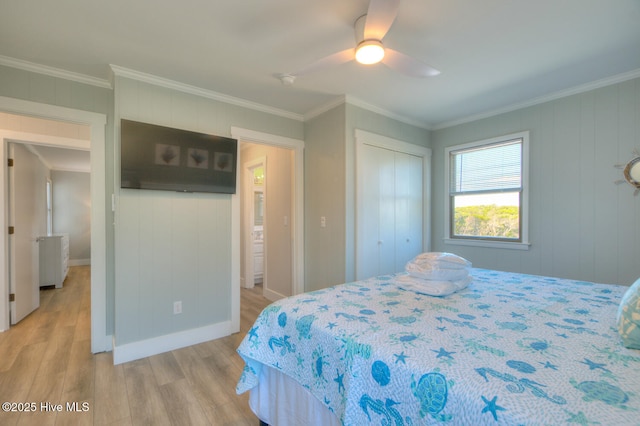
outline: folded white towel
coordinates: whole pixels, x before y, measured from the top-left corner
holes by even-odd
[[[463,280],[467,278],[471,267],[471,263],[465,259],[456,255],[450,253],[432,252],[420,254],[406,264],[405,269],[410,275],[418,278],[432,280],[455,281]]]
[[[467,287],[472,280],[472,279],[469,275],[464,279],[455,281],[437,280],[427,280],[418,278],[408,275],[400,275],[395,278],[396,284],[402,289],[415,292],[419,294],[434,296],[446,296]]]
[[[422,266],[422,265],[437,264],[442,268],[451,269],[459,269],[472,267],[471,262],[455,254],[444,252],[426,252],[418,255],[409,262]]]
[[[405,268],[407,273],[412,276],[419,279],[430,280],[453,281],[463,280],[468,277],[470,271],[466,268],[458,269],[445,269],[441,268],[437,265],[426,265],[422,266],[412,263],[408,263]]]

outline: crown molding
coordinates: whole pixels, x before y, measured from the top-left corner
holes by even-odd
[[[131,79],[186,93],[254,110],[298,121],[305,121],[302,115],[235,97],[168,79],[110,64],[112,72],[112,85],[114,77],[122,77]]]
[[[312,119],[337,106],[347,103],[404,123],[428,130],[439,130],[491,117],[604,87],[640,77],[640,69],[630,71],[542,96],[523,102],[454,120],[432,124],[410,119],[363,101],[351,95],[342,95],[334,98],[328,102],[313,109],[304,114],[299,114],[201,88],[111,64],[110,79],[103,79],[1,55],[0,56],[0,65],[6,66],[23,70],[108,89],[114,89],[114,77],[119,76],[136,80],[226,103],[302,122]]]
[[[304,114],[304,121],[307,121],[316,117],[334,108],[343,104],[347,103],[345,95],[340,95],[335,97],[326,103],[316,107]]]
[[[304,120],[306,121],[316,117],[329,110],[343,104],[350,104],[369,111],[375,113],[382,115],[388,118],[427,130],[431,130],[431,127],[427,124],[420,121],[408,119],[408,118],[394,113],[363,101],[351,95],[340,95],[326,103],[308,112],[304,115]]]
[[[347,103],[351,104],[370,111],[407,124],[421,128],[427,130],[432,130],[431,126],[424,122],[416,120],[413,120],[395,113],[389,111],[368,103],[350,95],[346,95],[345,98]]]
[[[440,123],[432,126],[432,130],[439,130],[483,119],[529,107],[552,101],[566,97],[587,92],[604,87],[616,84],[640,77],[640,69],[636,69],[628,72],[619,74],[609,77],[573,87],[529,100],[524,102],[515,104],[502,108],[493,110],[463,118]]]
[[[27,71],[73,81],[103,88],[112,89],[111,83],[107,80],[94,77],[61,69],[47,66],[5,56],[0,55],[0,65],[2,65]]]

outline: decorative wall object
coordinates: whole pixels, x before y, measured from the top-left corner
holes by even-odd
[[[616,181],[616,184],[624,183],[626,182],[636,188],[633,196],[640,194],[640,154],[637,149],[634,149],[633,154],[633,158],[625,164],[621,164],[614,166],[618,168],[623,169],[624,180],[620,180]]]

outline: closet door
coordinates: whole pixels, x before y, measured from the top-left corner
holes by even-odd
[[[376,275],[393,273],[395,270],[396,258],[396,232],[395,228],[396,216],[396,186],[395,157],[394,152],[383,148],[371,147],[372,150],[376,150],[379,159],[377,172],[380,180],[379,189],[379,201],[378,208],[379,214],[377,222],[378,246],[377,259],[372,259],[377,268]],[[365,205],[365,214],[368,207]],[[372,232],[377,231],[372,228]]]
[[[357,177],[358,182],[357,217],[357,253],[356,278],[360,279],[377,275],[379,270],[378,266],[380,237],[379,233],[381,194],[380,188],[382,180],[380,171],[382,157],[380,149],[364,144],[359,155],[359,165]]]
[[[423,220],[423,173],[422,158],[408,154],[396,152],[394,157],[395,161],[395,257],[394,273],[404,270],[407,262],[422,252]]]
[[[423,169],[421,157],[362,143],[359,150],[357,181],[357,205],[356,280],[378,275],[395,273],[404,270],[405,263],[422,251],[423,221]]]

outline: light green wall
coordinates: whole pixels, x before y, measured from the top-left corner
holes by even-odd
[[[429,130],[404,123],[367,110],[346,102],[306,122],[305,123],[305,289],[308,291],[355,280],[355,130],[360,129],[429,148]],[[319,221],[322,216],[326,217],[326,227],[322,228]]]
[[[614,181],[622,179],[622,171],[613,166],[630,161],[634,147],[640,150],[640,79],[636,79],[473,122],[435,131],[432,135],[433,161],[433,187],[432,246],[434,250],[454,252],[469,259],[478,267],[609,283],[630,284],[640,275],[638,252],[640,248],[640,196],[633,197],[633,188],[626,184],[616,185]],[[456,246],[444,243],[444,204],[447,200],[444,185],[445,147],[511,133],[525,130],[530,130],[530,249],[526,251]]]
[[[69,235],[69,260],[72,265],[84,264],[91,259],[91,225],[90,221],[91,209],[90,184],[90,174],[85,172],[65,171],[53,170],[51,174],[53,201],[53,234],[64,233]]]
[[[346,106],[343,104],[305,122],[305,200],[304,204],[305,216],[305,290],[310,291],[345,282],[345,112]],[[326,227],[320,227],[320,220],[323,215],[326,219]]]
[[[117,176],[115,133],[116,128],[114,117],[123,117],[229,136],[231,125],[257,131],[299,139],[303,138],[304,126],[302,122],[233,105],[121,78],[116,79],[117,94],[112,90],[4,66],[0,66],[0,95],[34,102],[105,114],[107,118],[105,141],[106,197],[106,283],[106,335],[115,333],[115,305],[125,320],[132,310],[140,309],[124,300],[115,301],[115,252],[114,215],[111,210],[111,194],[116,192],[114,183]],[[152,195],[150,201],[157,204],[162,202],[159,197]],[[154,302],[153,296],[144,302],[150,307]],[[127,257],[126,246],[122,255]],[[140,323],[133,326],[138,328]]]
[[[169,334],[231,321],[231,265],[233,254],[231,248],[231,223],[242,218],[232,218],[231,196],[223,194],[183,194],[164,191],[117,190],[118,206],[116,229],[115,337],[117,346],[133,343]],[[119,119],[123,118],[222,136],[231,136],[231,126],[298,139],[303,135],[303,122],[256,111],[139,81],[117,76],[115,80],[115,134],[119,135]],[[182,301],[182,315],[173,315],[173,301]]]

